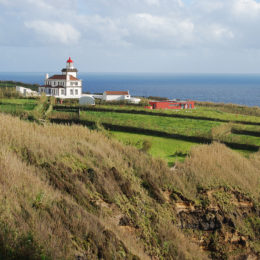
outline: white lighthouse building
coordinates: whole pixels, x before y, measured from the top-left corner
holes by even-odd
[[[75,98],[79,99],[81,97],[82,93],[82,80],[77,79],[77,74],[78,70],[74,67],[74,64],[71,58],[69,57],[66,64],[66,68],[62,69],[62,74],[60,75],[54,75],[50,77],[47,73],[45,79],[45,85],[39,87],[39,93],[44,93],[48,96],[53,96],[57,98],[61,98],[64,99],[68,98],[72,99]]]

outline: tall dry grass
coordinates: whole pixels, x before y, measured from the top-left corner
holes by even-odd
[[[239,189],[245,193],[251,194],[254,198],[258,200],[260,196],[260,152],[256,153],[247,158],[236,152],[226,147],[225,145],[216,142],[210,145],[203,145],[195,147],[191,150],[190,154],[183,164],[179,163],[178,166],[179,170],[178,177],[181,181],[182,189],[186,195],[195,196],[197,192],[197,187],[201,186],[206,188],[222,186],[227,186]]]
[[[93,131],[81,126],[46,125],[42,126],[33,123],[29,123],[10,116],[0,114],[0,225],[4,227],[0,229],[0,255],[7,259],[40,259],[44,257],[52,259],[73,259],[77,256],[83,256],[87,259],[135,259],[152,256],[163,257],[170,259],[202,259],[207,256],[194,244],[189,241],[173,224],[171,220],[173,212],[172,206],[164,206],[165,202],[163,191],[170,187],[173,182],[171,173],[163,161],[150,159],[150,156],[132,147],[126,147],[99,132]],[[108,225],[110,219],[117,219],[117,214],[128,217],[131,224],[135,231],[134,235],[124,240],[124,235],[120,235],[120,227],[117,222]],[[173,225],[170,229],[158,227]],[[135,244],[138,250],[131,252]],[[178,243],[180,238],[183,243]],[[168,246],[165,248],[166,241]]]
[[[15,87],[1,87],[0,85],[0,99],[3,98],[20,98],[23,96],[18,92],[17,92]]]
[[[46,257],[53,259],[73,259],[77,256],[83,256],[87,259],[139,259],[144,259],[152,256],[168,259],[205,259],[206,255],[174,225],[176,216],[173,202],[164,197],[167,192],[178,191],[185,197],[195,201],[198,197],[198,187],[209,188],[227,186],[249,194],[257,200],[259,196],[260,153],[255,153],[248,159],[220,144],[204,145],[194,148],[184,163],[178,163],[175,171],[170,171],[165,162],[153,159],[147,154],[132,147],[123,145],[100,132],[90,130],[82,126],[48,125],[41,126],[34,123],[25,122],[13,117],[0,114],[0,256],[5,259],[39,259]],[[119,223],[122,216],[128,223],[128,228],[123,231]]]

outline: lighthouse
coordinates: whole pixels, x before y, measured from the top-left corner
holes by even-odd
[[[61,70],[62,74],[60,75],[57,74],[50,77],[47,73],[45,79],[45,85],[39,87],[39,91],[40,93],[44,93],[48,96],[52,96],[63,99],[67,99],[68,98],[73,99],[77,98],[78,99],[81,97],[82,93],[82,80],[79,80],[77,77],[78,70],[74,67],[74,63],[70,56],[66,63],[66,68],[65,68]]]
[[[69,59],[68,59],[66,64],[66,68],[62,69],[62,74],[65,75],[70,75],[76,78],[77,78],[77,74],[78,70],[74,67],[74,63],[72,59],[71,58],[70,56]]]

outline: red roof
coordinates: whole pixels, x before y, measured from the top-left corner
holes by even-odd
[[[66,75],[54,75],[48,79],[49,81],[49,79],[52,80],[66,80]],[[70,80],[75,80],[79,81],[80,80],[75,77],[71,75],[70,76]]]
[[[67,63],[73,63],[72,59],[71,58],[70,56],[69,59],[68,58]]]
[[[129,95],[129,92],[127,91],[105,91],[106,95]]]

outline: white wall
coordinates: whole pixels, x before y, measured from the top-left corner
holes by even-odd
[[[54,80],[46,79],[45,81],[45,85],[49,85],[55,88],[55,87],[60,86],[64,86],[64,90],[65,94],[63,95],[61,94],[62,90],[62,88],[57,89],[59,90],[58,93],[53,93],[52,89],[50,94],[49,92],[49,88],[43,88],[39,87],[39,93],[42,93],[42,89],[47,96],[53,96],[59,98],[80,98],[82,94],[82,82],[81,80],[77,81],[63,80]],[[75,91],[76,90],[78,91],[77,95]],[[73,94],[71,94],[71,89],[73,92]],[[76,82],[79,85],[75,85]],[[71,84],[72,82],[72,86]]]
[[[73,75],[71,76],[77,77],[77,72],[67,72],[68,75]]]
[[[25,96],[36,96],[39,94],[35,91],[31,90],[31,89],[19,86],[16,86],[16,91],[20,93]]]
[[[43,93],[40,91],[44,90],[42,91],[48,96],[53,96],[57,98],[64,98],[62,99],[70,98],[74,99],[72,98],[78,99],[80,98],[82,94],[82,90],[81,87],[76,88],[72,87],[74,88],[47,88],[39,87],[39,93]],[[63,89],[64,91],[64,96],[62,93],[61,95]],[[49,89],[51,89],[51,93],[49,93]],[[76,95],[76,91],[74,90],[78,90],[78,92]],[[71,91],[72,89],[73,93],[71,95]]]
[[[115,101],[126,100],[130,99],[130,95],[108,95],[104,93],[103,96],[103,100],[108,101]]]

